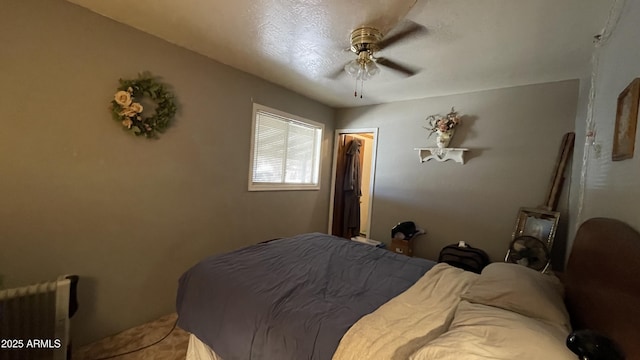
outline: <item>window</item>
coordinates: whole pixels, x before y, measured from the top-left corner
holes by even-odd
[[[253,105],[253,118],[251,160],[249,186],[249,191],[276,190],[300,190],[319,189],[319,179],[322,133],[324,125],[257,104]]]

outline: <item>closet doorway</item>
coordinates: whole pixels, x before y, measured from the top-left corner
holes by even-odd
[[[374,184],[378,128],[366,128],[364,129],[338,129],[335,133],[329,219],[328,233],[334,235],[347,238],[358,236],[369,238],[371,226],[371,215]]]

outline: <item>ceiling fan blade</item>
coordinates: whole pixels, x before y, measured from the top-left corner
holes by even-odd
[[[379,65],[390,68],[391,69],[401,73],[407,76],[412,76],[416,74],[417,70],[412,69],[406,66],[402,65],[398,63],[385,58],[376,58],[375,62]]]
[[[410,23],[393,35],[392,32],[391,36],[387,37],[382,40],[377,44],[380,49],[386,48],[400,41],[417,35],[422,34],[427,32],[427,28],[420,24],[408,20],[404,23]]]
[[[345,74],[344,67],[344,66],[341,67],[325,75],[326,78],[330,79],[335,80],[344,75]]]

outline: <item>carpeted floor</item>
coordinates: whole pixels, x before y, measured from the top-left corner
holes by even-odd
[[[74,351],[72,355],[73,360],[95,360],[100,359],[134,350],[153,343],[165,336],[173,326],[177,318],[177,314],[170,314],[152,322],[141,325],[83,347]],[[140,360],[144,359],[165,360],[181,360],[185,359],[188,343],[189,334],[177,326],[167,338],[155,345],[140,351],[125,355],[112,358],[118,360]]]

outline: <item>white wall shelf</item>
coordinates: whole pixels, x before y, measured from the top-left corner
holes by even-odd
[[[443,162],[449,160],[453,160],[461,164],[464,164],[464,153],[470,149],[464,148],[445,148],[431,147],[429,148],[415,148],[419,153],[420,162],[423,163],[433,159],[439,162]]]

